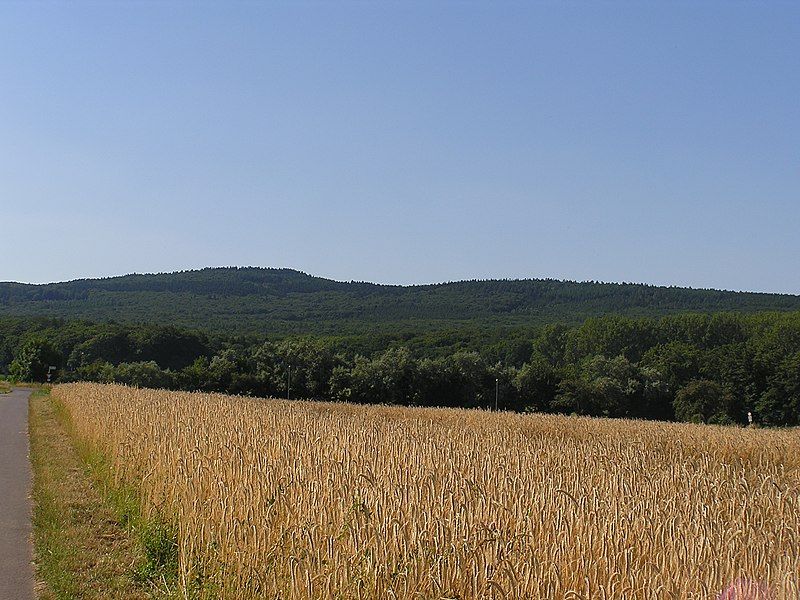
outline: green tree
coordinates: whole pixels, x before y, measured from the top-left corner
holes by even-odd
[[[612,358],[599,355],[586,358],[572,375],[561,382],[554,406],[555,410],[587,415],[615,417],[633,416],[634,407],[641,396],[642,385],[636,367],[622,355]]]
[[[48,340],[41,338],[29,338],[20,348],[10,366],[10,374],[12,378],[18,381],[45,382],[50,365],[57,367],[61,365],[61,357]]]
[[[570,327],[563,324],[548,324],[543,327],[533,342],[533,351],[540,354],[551,364],[556,367],[565,365],[565,359],[566,349]]]
[[[144,326],[135,329],[131,337],[131,343],[135,349],[138,360],[146,362],[154,361],[161,367],[165,369],[181,369],[192,364],[199,356],[207,356],[209,353],[207,340],[204,334],[184,330],[171,326]]]
[[[69,368],[76,369],[100,361],[104,361],[113,364],[135,360],[135,354],[127,332],[121,329],[104,331],[76,345],[71,351],[67,364]]]
[[[679,421],[725,424],[734,422],[730,414],[731,398],[721,385],[714,381],[703,379],[699,379],[691,381],[679,390],[673,403],[676,417]]]
[[[773,425],[786,425],[795,426],[800,425],[800,352],[799,352],[781,361],[775,373],[770,379],[768,388],[755,404],[756,414],[762,423]]]
[[[486,406],[486,388],[489,378],[489,371],[485,362],[478,353],[469,351],[459,351],[451,355],[436,359],[424,359],[419,361],[417,377],[418,403],[430,406],[450,406],[471,407]],[[494,384],[492,383],[492,398],[494,398]]]
[[[645,366],[637,365],[641,384],[641,397],[631,411],[631,417],[660,420],[673,420],[674,416],[672,387],[659,370],[652,367]]]
[[[672,341],[667,343],[654,346],[645,352],[639,366],[652,368],[661,374],[661,378],[669,386],[669,390],[674,394],[679,388],[692,379],[697,379],[700,367],[699,350],[693,345],[679,341]]]
[[[291,397],[320,399],[330,397],[330,379],[334,368],[339,360],[329,346],[318,340],[303,338],[285,340],[278,343],[267,342],[256,349],[254,356],[256,374],[259,380],[275,394],[285,395],[288,378],[291,377]]]
[[[128,385],[136,387],[159,388],[168,388],[172,387],[172,373],[163,370],[153,361],[143,362],[121,363],[112,369],[111,374],[114,382]]]
[[[557,371],[543,355],[537,352],[531,357],[530,362],[524,364],[517,374],[515,384],[520,401],[526,410],[545,411],[550,409],[557,393],[560,377]]]
[[[332,393],[336,399],[360,403],[409,404],[419,404],[418,371],[418,364],[406,347],[390,349],[374,359],[357,356],[348,375],[335,368],[331,382]]]

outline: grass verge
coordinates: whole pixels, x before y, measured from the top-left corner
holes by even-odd
[[[37,588],[41,599],[171,598],[177,596],[177,548],[174,530],[165,524],[142,520],[137,498],[133,491],[111,485],[110,472],[102,456],[79,444],[72,435],[68,416],[60,405],[50,397],[46,388],[32,393],[29,409],[31,460],[34,474],[33,491],[34,509],[33,518]]]

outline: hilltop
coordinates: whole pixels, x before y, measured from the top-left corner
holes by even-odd
[[[588,317],[615,314],[634,316],[658,316],[683,312],[744,312],[800,310],[800,296],[658,286],[630,283],[573,282],[549,279],[481,280],[406,286],[330,280],[289,269],[242,267],[226,267],[155,274],[138,274],[46,284],[0,283],[0,316],[48,316],[106,322],[169,324],[215,332],[277,334],[340,334],[382,331],[445,329],[468,323],[473,326],[535,326],[550,322],[579,323]]]

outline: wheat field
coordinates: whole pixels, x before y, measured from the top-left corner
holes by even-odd
[[[178,532],[180,581],[185,595],[200,585],[222,598],[347,598],[716,599],[729,583],[742,578],[765,585],[758,598],[800,599],[800,431],[765,430],[446,409],[423,409],[275,400],[135,389],[114,385],[68,384],[56,386],[51,395],[66,408],[76,437],[106,456],[118,481],[139,489],[144,512],[174,521]]]

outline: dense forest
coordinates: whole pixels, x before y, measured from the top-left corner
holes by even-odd
[[[249,334],[275,338],[291,335],[405,335],[412,337],[436,331],[447,338],[464,329],[479,329],[491,335],[498,330],[536,327],[556,322],[578,325],[587,318],[613,314],[632,316],[662,316],[690,311],[704,313],[726,311],[747,312],[800,310],[800,296],[589,282],[582,283],[540,279],[520,280],[465,281],[432,285],[396,286],[357,282],[337,282],[286,269],[240,268],[211,268],[196,271],[83,280],[42,285],[0,283],[0,316],[43,316],[104,322],[171,325],[227,334]]]
[[[43,380],[51,364],[60,380],[89,380],[178,389],[216,391],[247,395],[329,399],[347,402],[476,407],[618,417],[746,424],[748,411],[763,425],[800,425],[800,312],[721,312],[712,314],[687,313],[660,317],[630,317],[613,315],[590,318],[581,323],[493,327],[477,326],[395,333],[267,337],[211,334],[174,326],[107,323],[36,317],[0,317],[0,371],[20,380]]]

